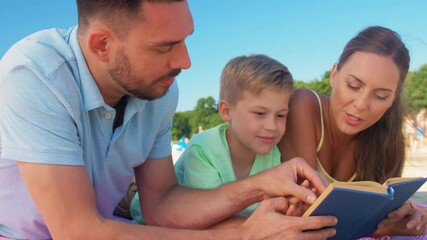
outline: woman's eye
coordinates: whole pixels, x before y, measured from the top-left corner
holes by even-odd
[[[389,97],[387,96],[386,96],[374,93],[374,96],[379,99],[381,100],[385,100]]]
[[[357,90],[361,88],[360,87],[356,85],[351,84],[347,84],[348,87],[353,90]]]

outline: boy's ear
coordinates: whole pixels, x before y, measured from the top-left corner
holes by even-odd
[[[230,103],[228,101],[224,100],[220,100],[218,107],[219,113],[221,117],[225,122],[229,122],[231,121],[230,110]]]
[[[100,60],[104,62],[108,62],[111,59],[113,51],[114,43],[115,45],[114,37],[108,30],[104,29],[99,29],[92,31],[88,36],[87,41],[90,52]]]

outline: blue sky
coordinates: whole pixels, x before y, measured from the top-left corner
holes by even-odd
[[[423,0],[361,0],[355,1],[337,0],[216,0],[189,0],[195,23],[195,33],[187,39],[187,43],[193,67],[185,71],[177,78],[180,88],[180,98],[177,111],[193,110],[199,98],[211,96],[217,99],[219,94],[219,79],[222,69],[228,60],[236,56],[254,53],[263,53],[277,59],[287,66],[296,80],[310,81],[321,78],[324,72],[331,69],[347,41],[363,28],[372,25],[379,25],[391,28],[399,33],[410,51],[411,59],[411,70],[417,70],[422,65],[427,63],[427,19],[426,15],[427,1]],[[75,0],[2,0],[0,4],[0,57],[16,41],[35,31],[53,27],[68,28],[77,23]]]

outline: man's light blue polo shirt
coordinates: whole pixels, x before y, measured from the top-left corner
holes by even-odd
[[[51,29],[36,33],[20,41],[8,51],[0,62],[0,150],[1,154],[0,165],[0,235],[34,239],[46,239],[51,237],[42,218],[23,183],[16,162],[17,160],[26,162],[69,165],[84,165],[95,189],[98,210],[104,217],[111,218],[115,207],[124,195],[134,175],[133,168],[143,163],[146,158],[161,158],[171,154],[171,138],[170,133],[173,115],[177,105],[178,95],[177,83],[173,84],[165,96],[152,102],[130,97],[125,112],[123,124],[113,132],[113,124],[115,116],[115,109],[106,105],[86,64],[77,40],[77,26],[68,30]]]

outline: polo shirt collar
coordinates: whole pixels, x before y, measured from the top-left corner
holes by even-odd
[[[82,52],[78,41],[77,32],[78,27],[77,26],[72,29],[70,34],[70,38],[69,43],[74,53],[78,67],[79,74],[80,78],[76,80],[81,89],[81,90],[85,111],[89,111],[103,106],[110,110],[110,106],[106,104],[93,77],[90,72]],[[132,114],[143,109],[149,101],[145,100],[142,100],[134,97],[130,97],[127,104],[126,111],[131,110]]]
[[[69,44],[73,51],[76,58],[79,74],[79,78],[76,76],[77,83],[81,89],[82,96],[83,100],[83,103],[85,111],[89,111],[99,107],[108,105],[104,101],[102,96],[96,83],[88,68],[87,64],[80,47],[77,34],[78,27],[76,26],[71,30]]]

